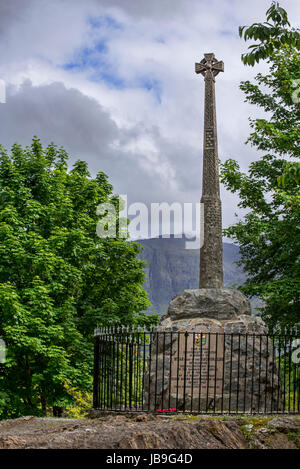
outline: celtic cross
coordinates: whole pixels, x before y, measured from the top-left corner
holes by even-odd
[[[216,59],[213,53],[207,53],[201,62],[195,64],[195,70],[197,74],[203,74],[205,81],[204,129],[203,150],[202,199],[201,200],[204,211],[204,233],[201,234],[204,238],[200,252],[200,271],[199,288],[223,288],[223,257],[222,234],[222,214],[219,183],[218,151],[216,114],[215,89],[215,77],[219,72],[224,71],[224,66],[223,62]]]
[[[195,70],[197,74],[201,73],[205,78],[210,78],[214,79],[215,76],[220,72],[224,72],[224,65],[223,61],[218,61],[215,57],[213,53],[208,53],[203,55],[206,57],[199,63],[195,63]]]

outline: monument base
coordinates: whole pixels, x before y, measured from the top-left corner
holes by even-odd
[[[152,410],[167,409],[185,410],[195,412],[257,412],[261,411],[268,412],[282,409],[280,386],[272,340],[268,337],[266,324],[258,317],[251,316],[249,301],[238,291],[226,289],[184,290],[171,301],[167,315],[162,318],[160,328],[165,332],[154,334],[152,345],[152,363],[145,377],[145,400]]]
[[[173,298],[170,303],[167,314],[173,321],[183,318],[211,318],[219,320],[224,320],[236,318],[240,315],[251,315],[251,307],[247,298],[240,292],[238,290],[221,288],[223,289],[215,288],[208,289],[206,288],[202,288],[200,289],[192,289],[184,290]]]

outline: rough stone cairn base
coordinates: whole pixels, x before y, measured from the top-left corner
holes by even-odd
[[[182,410],[194,412],[264,412],[281,411],[283,404],[281,400],[280,383],[272,340],[268,337],[266,324],[259,318],[252,315],[249,302],[240,292],[228,289],[200,289],[183,291],[171,301],[167,315],[162,318],[158,332],[154,334],[151,346],[151,363],[144,379],[144,405],[153,410]]]

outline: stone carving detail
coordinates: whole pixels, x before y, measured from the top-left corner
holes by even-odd
[[[208,149],[214,149],[215,145],[214,138],[214,134],[213,129],[206,129],[205,140],[205,148]]]

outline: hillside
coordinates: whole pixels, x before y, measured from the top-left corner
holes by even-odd
[[[149,295],[150,300],[153,306],[151,310],[162,314],[166,313],[169,302],[176,294],[185,289],[198,288],[200,254],[198,249],[185,249],[185,238],[159,238],[147,239],[138,241],[144,249],[140,257],[147,262],[148,266],[146,269],[147,279],[145,283],[145,287]],[[246,276],[241,267],[237,266],[234,262],[239,259],[239,250],[237,246],[227,243],[223,243],[224,283],[226,287],[237,286],[241,285],[245,282]],[[253,300],[252,306],[257,305],[257,301]]]

